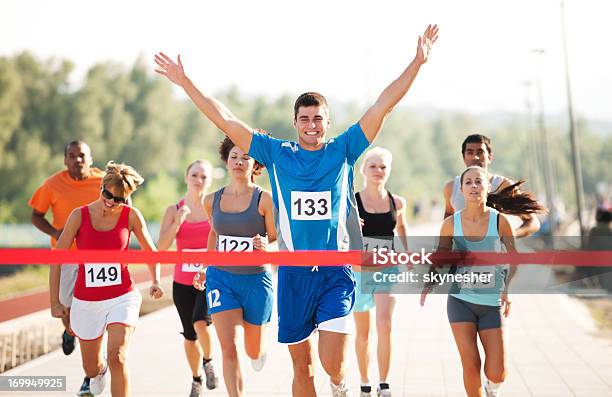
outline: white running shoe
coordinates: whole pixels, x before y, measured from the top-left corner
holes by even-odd
[[[192,380],[191,390],[189,396],[190,397],[200,397],[202,394],[203,390],[203,386],[201,382],[198,382],[194,380],[193,382]]]
[[[106,382],[106,374],[108,371],[108,365],[109,364],[105,363],[104,368],[98,375],[90,379],[90,392],[94,395],[98,395],[102,394],[105,388]]]
[[[346,384],[346,381],[343,381],[340,385],[336,385],[331,382],[330,380],[330,383],[332,391],[332,397],[352,397],[352,394]]]
[[[487,381],[484,388],[485,394],[486,397],[500,397],[501,395],[500,388],[500,384],[496,385],[492,384],[488,379]]]
[[[260,358],[254,359],[256,360],[251,359],[251,365],[253,369],[257,372],[260,372],[263,368],[266,362],[267,358],[267,352],[265,352],[258,357]]]
[[[377,391],[377,393],[378,397],[392,397],[391,390],[389,389],[380,389],[380,387]]]
[[[214,367],[212,363],[212,359],[203,365],[203,368],[206,380],[206,385],[207,389],[212,390],[218,387],[218,378],[215,372]]]

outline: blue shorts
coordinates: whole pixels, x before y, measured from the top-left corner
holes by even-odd
[[[255,274],[235,274],[213,267],[207,268],[206,281],[207,301],[210,315],[225,311],[239,308],[243,310],[243,319],[251,324],[260,325],[270,322],[273,303],[273,287],[272,276],[270,272],[263,272]]]
[[[290,268],[280,267],[278,273],[278,323],[279,328],[278,339],[279,343],[294,344],[299,343],[307,339],[316,329],[348,334],[352,332],[353,321],[350,315],[355,301],[355,283],[352,269],[347,266],[332,269],[328,268],[323,271],[301,272],[295,272]]]

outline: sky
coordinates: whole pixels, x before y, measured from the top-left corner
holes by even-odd
[[[561,23],[560,0],[485,0],[377,1],[311,0],[307,2],[262,0],[256,1],[118,1],[90,2],[78,0],[5,0],[0,3],[0,56],[10,56],[26,49],[43,58],[52,56],[71,59],[76,65],[72,83],[77,88],[90,66],[101,61],[119,62],[128,66],[143,55],[153,69],[152,54],[161,50],[173,57],[180,53],[187,72],[201,89],[214,93],[235,84],[244,94],[274,97],[286,93],[295,96],[304,91],[320,91],[332,100],[356,102],[365,106],[373,102],[386,85],[398,76],[413,58],[418,37],[429,23],[438,23],[440,36],[430,60],[421,70],[417,79],[400,106],[422,106],[479,113],[490,112],[524,112],[526,99],[536,103],[535,84],[539,73],[542,86],[544,109],[547,114],[562,112],[567,106]],[[572,94],[576,115],[612,122],[612,54],[608,41],[612,36],[612,2],[605,0],[565,0],[565,9]],[[533,49],[545,50],[541,55],[533,55]]]

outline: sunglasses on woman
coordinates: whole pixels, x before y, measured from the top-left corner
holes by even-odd
[[[115,196],[109,191],[105,188],[102,188],[102,195],[105,199],[114,201],[115,203],[122,204],[126,204],[127,200],[128,199],[120,196]]]

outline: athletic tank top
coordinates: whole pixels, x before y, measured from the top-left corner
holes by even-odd
[[[475,304],[491,306],[500,306],[500,296],[505,284],[506,267],[503,265],[495,265],[487,266],[479,265],[477,266],[460,266],[456,267],[455,274],[479,274],[489,278],[490,282],[476,282],[454,283],[451,289],[451,295],[459,299]],[[453,214],[453,251],[468,251],[472,252],[476,251],[497,252],[501,252],[501,243],[498,231],[498,218],[499,212],[492,208],[488,208],[489,212],[489,218],[488,227],[485,236],[481,240],[475,241],[471,241],[465,238],[462,226],[461,217],[462,210]],[[474,236],[467,236],[471,238]]]
[[[235,213],[223,212],[220,207],[221,198],[225,188],[222,188],[214,193],[212,215],[213,226],[217,236],[216,250],[220,251],[229,251],[246,252],[253,251],[253,238],[257,233],[261,236],[266,236],[266,230],[264,218],[258,211],[258,205],[261,199],[262,189],[258,186],[254,186],[252,197],[249,205],[245,211]],[[269,271],[269,266],[225,266],[220,269],[235,274],[257,274],[265,271]]]
[[[178,251],[206,251],[208,238],[211,227],[207,219],[199,222],[183,222],[180,226],[176,234],[176,245]],[[174,282],[179,284],[191,286],[193,283],[194,274],[201,268],[201,263],[176,263],[174,270]],[[181,208],[185,203],[184,198],[175,205],[177,210]]]
[[[86,301],[100,301],[115,298],[134,290],[134,283],[131,277],[126,263],[85,263],[79,265],[74,291],[74,298]],[[98,231],[93,228],[89,210],[89,206],[80,207],[81,213],[81,225],[76,236],[77,249],[124,251],[128,249],[130,239],[129,218],[131,207],[124,205],[116,225],[111,231]]]
[[[365,210],[359,191],[355,195],[358,207],[360,217],[364,220],[364,224],[362,228],[363,236],[368,237],[385,237],[394,236],[394,232],[397,222],[396,215],[397,209],[392,194],[388,191],[388,197],[390,205],[390,211],[383,213],[370,213]]]
[[[461,191],[461,185],[460,176],[456,176],[453,182],[453,186],[451,196],[451,205],[456,212],[465,208],[465,200],[462,192]],[[491,175],[491,191],[495,191],[503,182],[505,178],[499,175]]]

